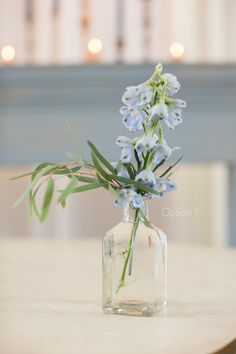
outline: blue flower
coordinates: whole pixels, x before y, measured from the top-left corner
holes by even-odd
[[[152,188],[154,188],[156,185],[156,179],[155,174],[151,171],[152,170],[148,168],[142,171],[138,174],[136,175],[135,180],[138,182],[144,183],[145,184]]]
[[[168,106],[164,103],[158,103],[151,108],[150,112],[152,117],[158,116],[157,117],[162,120],[168,119]]]
[[[168,109],[169,115],[168,113],[168,118],[164,120],[166,124],[169,128],[173,129],[177,126],[182,123],[182,108],[185,108],[186,106],[186,102],[183,100],[179,99],[175,99],[169,104]]]
[[[172,96],[177,93],[180,88],[180,84],[177,79],[177,77],[169,73],[166,73],[161,76],[162,80],[164,80],[164,85],[158,87],[162,92],[164,89],[165,86],[166,88],[166,92],[165,92],[167,96]]]
[[[118,168],[117,175],[121,177],[130,178],[130,176],[127,169],[124,165],[122,165]]]
[[[142,208],[144,206],[144,202],[142,196],[135,191],[131,188],[127,188],[126,191],[127,189],[127,197],[129,202],[133,204],[134,208]]]
[[[131,162],[132,158],[132,140],[128,138],[123,136],[119,136],[116,141],[116,145],[117,143],[121,148],[121,155],[120,159],[122,162],[123,163],[127,163]]]
[[[116,171],[117,175],[121,177],[130,178],[129,172],[128,171],[126,167],[120,162],[111,162],[111,164]]]
[[[141,195],[137,193],[136,192],[134,196],[133,194],[132,200],[133,201],[131,201],[135,209],[136,208],[142,208],[144,207],[144,203],[143,199]]]
[[[170,157],[173,151],[179,150],[181,148],[177,146],[173,148],[170,148],[167,144],[165,140],[164,139],[162,144],[157,144],[154,150],[155,150],[155,153],[152,161],[155,165],[156,164],[160,163],[163,159],[168,160]]]
[[[142,125],[144,120],[147,116],[147,115],[144,111],[137,107],[131,107],[123,106],[120,110],[120,112],[122,116],[122,120],[125,126],[131,131],[138,131],[143,129],[143,127]]]
[[[127,194],[126,190],[124,188],[122,191],[121,189],[118,193],[118,195],[114,202],[115,204],[115,206],[124,206],[128,203]]]
[[[156,192],[156,194],[153,194],[149,193],[145,196],[148,198],[159,198],[163,197],[165,193],[172,191],[176,189],[176,184],[170,180],[159,177],[160,178],[156,179],[156,184],[153,188]]]
[[[173,182],[167,179],[161,178],[161,177],[157,179],[155,189],[158,193],[160,197],[163,197],[164,194],[168,192],[172,191],[176,189],[176,184]]]
[[[145,135],[140,138],[139,137],[136,141],[135,148],[138,152],[144,152],[149,151],[155,146],[157,141],[158,141],[158,138],[156,134],[152,135]]]
[[[120,190],[117,197],[114,202],[116,206],[124,206],[130,203],[132,203],[133,207],[136,208],[141,208],[144,206],[144,202],[142,196],[135,191],[131,188],[125,188],[121,190]]]
[[[152,100],[152,96],[153,94],[152,90],[149,86],[142,84],[141,84],[137,86],[131,86],[127,87],[125,92],[122,97],[122,102],[127,106],[142,106],[147,104]]]

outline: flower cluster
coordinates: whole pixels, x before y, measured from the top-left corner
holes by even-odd
[[[162,197],[168,192],[176,188],[175,183],[170,180],[173,169],[180,159],[163,170],[164,163],[170,159],[172,153],[180,149],[179,147],[169,147],[163,135],[163,126],[173,129],[182,122],[182,110],[186,105],[185,101],[172,97],[178,92],[180,85],[176,77],[168,73],[162,73],[162,65],[158,64],[151,78],[140,85],[127,87],[122,97],[123,106],[120,111],[124,125],[130,131],[139,134],[133,138],[118,136],[116,143],[121,149],[121,155],[119,161],[115,163],[110,163],[95,146],[92,142],[88,141],[91,159],[87,160],[83,154],[71,162],[60,164],[48,162],[41,163],[32,171],[19,177],[31,176],[31,182],[26,191],[19,197],[14,206],[18,205],[28,194],[31,208],[42,222],[48,213],[55,189],[55,182],[59,176],[66,176],[69,182],[67,186],[59,192],[58,202],[64,207],[68,196],[73,193],[78,193],[99,188],[103,188],[111,192],[115,200],[115,205],[120,206],[128,204],[137,209],[142,208],[144,198]],[[40,188],[47,181],[41,210],[37,207],[36,196]],[[85,184],[79,185],[80,181]]]
[[[165,161],[169,160],[173,152],[180,149],[179,147],[169,147],[163,136],[162,124],[166,125],[169,129],[175,129],[182,121],[182,109],[186,107],[186,102],[178,98],[173,98],[180,88],[180,84],[175,76],[169,73],[162,73],[162,65],[158,64],[152,77],[144,83],[137,86],[131,86],[127,87],[122,97],[122,101],[124,105],[120,110],[123,123],[128,130],[132,132],[142,132],[142,135],[132,139],[125,136],[118,136],[116,143],[121,149],[120,161],[114,165],[118,176],[125,178],[130,178],[152,189],[152,192],[140,192],[137,185],[127,186],[127,183],[121,183],[121,189],[115,195],[115,205],[123,206],[127,203],[132,203],[133,207],[137,208],[141,206],[143,202],[143,197],[153,198],[154,197],[161,197],[166,193],[175,189],[176,187],[175,183],[170,181],[168,173],[170,168],[160,176],[157,175],[157,170]]]

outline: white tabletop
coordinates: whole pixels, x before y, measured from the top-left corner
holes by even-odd
[[[87,241],[74,240],[70,241],[0,240],[0,354],[134,354],[166,354],[200,354],[213,353],[223,348],[222,353],[236,353],[236,250],[220,251],[194,246],[169,244],[168,256],[169,276],[169,302],[167,308],[154,317],[144,318],[113,315],[102,315],[101,310],[101,242],[93,240]]]

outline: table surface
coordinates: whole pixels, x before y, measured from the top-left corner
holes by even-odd
[[[209,248],[170,243],[168,250],[168,307],[154,317],[143,318],[114,315],[105,315],[101,313],[101,242],[96,240],[73,240],[69,241],[43,240],[9,240],[1,239],[0,244],[0,354],[127,354],[146,354],[167,353],[176,354],[236,353],[236,250],[214,250]]]

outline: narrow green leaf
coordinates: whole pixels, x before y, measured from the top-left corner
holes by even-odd
[[[91,154],[94,165],[98,173],[107,181],[111,181],[112,179],[110,175],[108,174],[107,173],[102,167],[96,157],[96,156],[92,150]]]
[[[40,178],[44,176],[50,168],[52,167],[47,165],[47,166],[43,168],[36,174],[34,174],[34,178],[30,184],[27,188],[20,196],[16,201],[13,206],[13,208],[17,207],[31,191]]]
[[[73,193],[77,193],[86,191],[99,188],[103,186],[103,185],[96,183],[90,183],[92,184],[83,185],[78,187],[73,190]]]
[[[139,172],[139,170],[141,165],[141,161],[139,159],[138,154],[135,148],[134,150],[134,154],[137,164],[137,168]]]
[[[41,169],[50,165],[56,165],[53,163],[45,162],[47,163],[43,163],[37,166],[33,171],[29,172],[26,173],[18,176],[11,177],[10,180],[16,180],[24,177],[31,176],[33,173],[38,172],[40,171],[38,170],[42,170]]]
[[[40,213],[37,207],[36,202],[36,195],[38,191],[44,182],[43,180],[37,187],[33,193],[32,189],[29,193],[30,212],[31,217],[32,216],[32,212],[33,210],[35,214],[39,219],[40,217]]]
[[[108,190],[109,188],[109,183],[108,183],[103,179],[101,177],[97,172],[96,175],[96,179],[99,184],[105,189]]]
[[[124,164],[125,168],[126,167],[131,178],[131,179],[135,177],[134,171],[131,166],[132,166],[131,163],[127,163],[129,164]]]
[[[37,207],[36,203],[35,196],[31,194],[29,200],[30,198],[30,206],[31,210],[33,210],[35,214],[38,218],[39,220],[40,218],[40,213]]]
[[[171,172],[171,168],[172,169],[182,160],[183,156],[181,156],[174,164],[169,166],[165,172],[160,175],[160,177],[164,177],[170,170]]]
[[[54,174],[59,175],[67,175],[77,172],[81,169],[82,166],[78,166],[71,168],[69,168],[65,166],[61,166],[61,168],[55,171]]]
[[[72,157],[72,161],[73,160],[75,161],[78,160],[84,162],[88,160],[87,156],[86,155],[81,146],[79,139],[76,135],[72,127],[68,121],[66,119],[67,131],[68,133],[72,138],[73,139],[76,146],[78,150],[77,152],[78,156],[78,158],[76,158],[76,160]]]
[[[65,205],[65,201],[69,194],[73,193],[75,187],[77,183],[77,180],[75,176],[73,174],[71,180],[67,186],[64,190],[63,189],[59,198],[58,197],[58,202],[63,205]]]
[[[163,165],[166,160],[164,159],[162,160],[161,160],[159,164],[157,164],[153,170],[154,173],[159,167]]]
[[[49,178],[46,190],[44,196],[42,207],[42,210],[40,216],[40,220],[41,222],[44,221],[48,213],[50,205],[52,200],[54,188],[54,183],[52,178]]]
[[[10,180],[15,180],[25,177],[32,175],[33,171],[26,173],[18,176],[12,177],[11,176]]]
[[[52,168],[51,166],[57,166],[56,164],[48,162],[43,162],[45,163],[42,163],[37,166],[36,167],[32,173],[32,180],[34,179],[41,170],[47,167],[48,167],[48,168],[47,172],[48,171]],[[49,168],[50,166],[50,169]]]
[[[78,181],[89,183],[96,183],[97,181],[97,179],[96,178],[84,176],[77,175],[75,176]]]
[[[107,159],[101,154],[93,143],[89,141],[87,141],[88,144],[91,149],[96,156],[105,167],[107,167],[107,168],[112,174],[116,174],[116,171]]]
[[[145,169],[148,163],[149,158],[150,154],[150,151],[147,151],[144,162],[143,167],[143,169]]]

